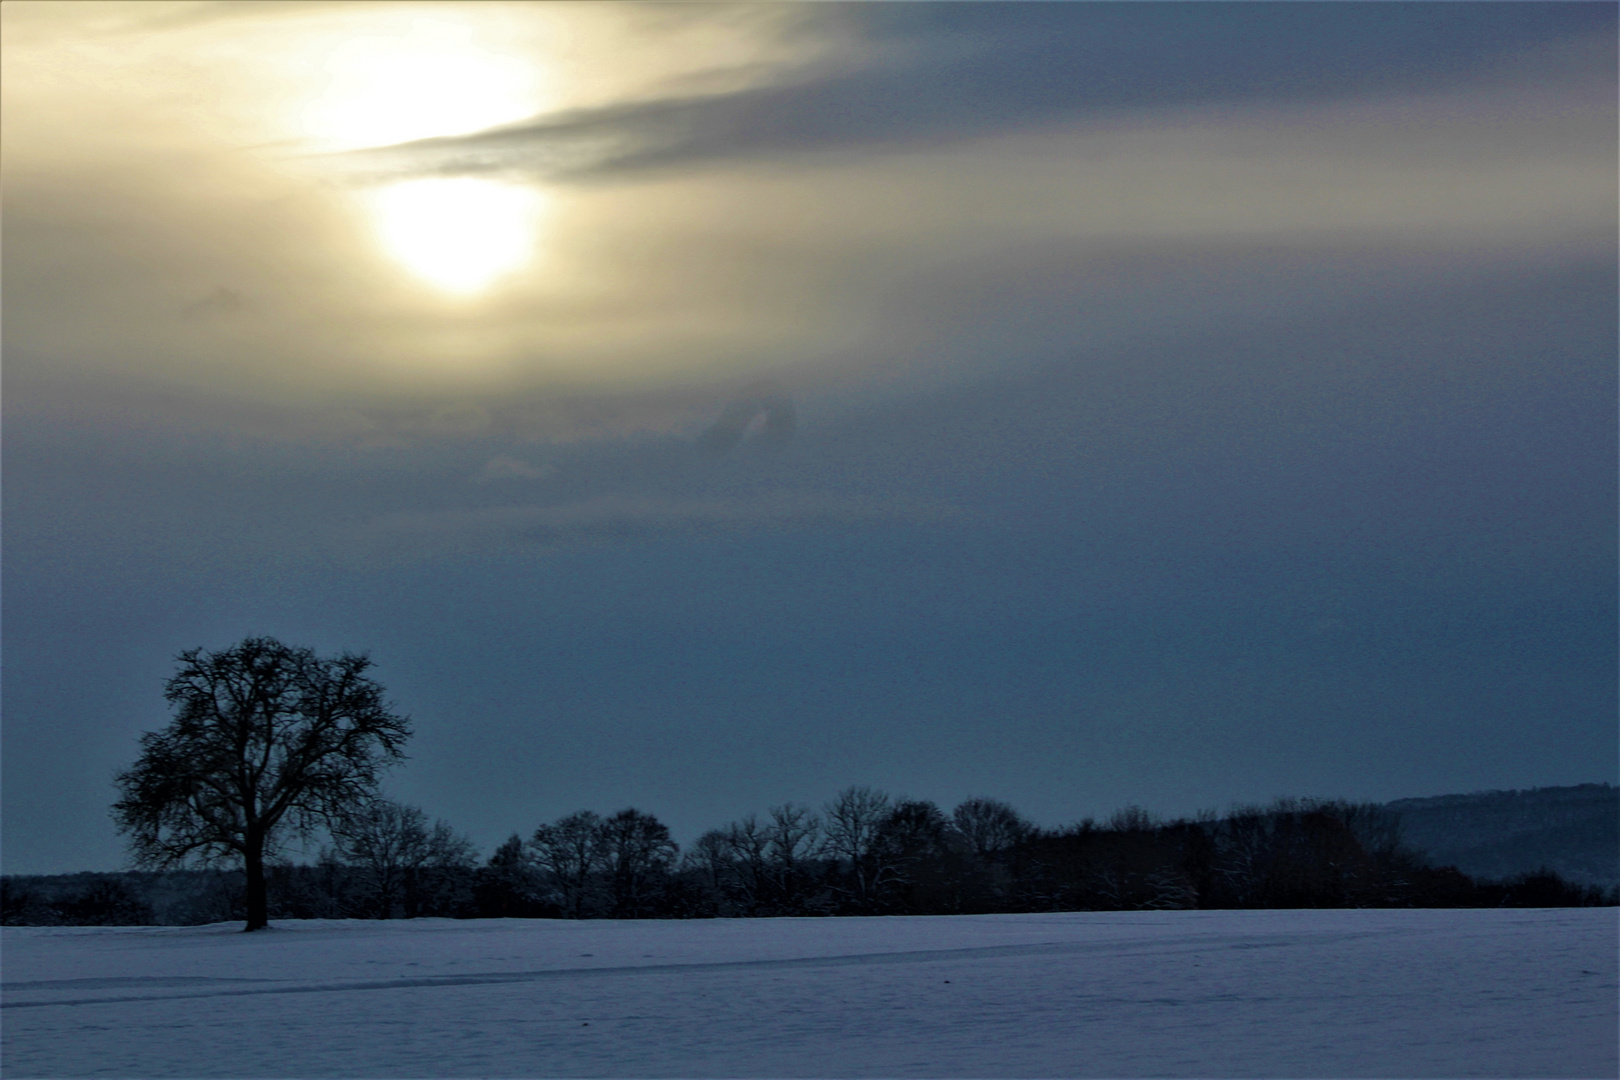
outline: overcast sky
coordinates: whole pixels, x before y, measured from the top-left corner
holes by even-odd
[[[125,856],[107,815],[113,774],[168,717],[160,694],[178,651],[266,634],[323,651],[362,650],[417,733],[388,790],[491,846],[577,808],[648,810],[686,841],[785,800],[819,804],[853,782],[941,802],[990,794],[1053,826],[1134,803],[1171,815],[1291,794],[1368,799],[1616,780],[1616,30],[1613,4],[1164,4],[590,5],[329,3],[45,4],[13,1],[4,17],[4,864],[14,874],[116,868]]]

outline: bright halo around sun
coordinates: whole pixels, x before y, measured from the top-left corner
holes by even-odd
[[[396,183],[376,190],[369,195],[375,226],[385,251],[414,275],[448,293],[462,297],[482,292],[499,278],[524,266],[532,258],[544,203],[539,193],[527,187],[474,178],[427,178]]]
[[[324,92],[302,109],[302,125],[307,134],[337,150],[373,147],[426,138],[462,134],[534,116],[544,106],[543,71],[535,63],[481,44],[473,24],[450,17],[393,17],[327,43],[318,62],[325,77]]]
[[[423,11],[361,7],[336,13],[337,21],[298,55],[304,69],[319,73],[321,92],[304,100],[298,114],[304,134],[332,153],[469,133],[534,116],[549,103],[553,73],[496,12],[479,5]],[[529,187],[483,178],[408,178],[359,192],[381,249],[412,275],[447,294],[468,298],[529,263],[536,249],[539,221],[546,206],[541,192]]]

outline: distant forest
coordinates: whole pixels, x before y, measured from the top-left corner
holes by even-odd
[[[1506,878],[1533,868],[1547,868],[1573,883],[1610,888],[1620,885],[1620,789],[1608,784],[1586,784],[1576,786],[1406,799],[1386,804],[1386,808],[1400,815],[1404,841],[1436,865],[1454,865],[1470,876],[1494,879]]]
[[[1003,801],[970,798],[948,814],[933,803],[852,786],[820,809],[784,805],[706,833],[682,853],[657,817],[631,808],[605,818],[586,810],[510,838],[483,860],[471,842],[415,808],[378,800],[335,832],[315,863],[272,864],[269,885],[272,918],[676,918],[997,913],[1090,910],[1391,907],[1530,907],[1615,905],[1620,890],[1600,876],[1619,855],[1620,791],[1609,785],[1453,796],[1380,805],[1295,799],[1190,819],[1158,821],[1139,807],[1057,829],[1036,827]],[[243,918],[241,871],[221,869],[3,877],[0,881],[0,914],[5,925],[191,925]],[[1467,874],[1446,858],[1456,850],[1505,865],[1517,848],[1542,859],[1492,879]]]

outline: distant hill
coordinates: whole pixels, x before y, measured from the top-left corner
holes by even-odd
[[[1620,885],[1620,789],[1610,784],[1585,784],[1576,786],[1488,792],[1397,800],[1384,805],[1400,814],[1407,845],[1425,854],[1433,866],[1453,865],[1470,877],[1500,880],[1547,866],[1572,883],[1612,888]]]

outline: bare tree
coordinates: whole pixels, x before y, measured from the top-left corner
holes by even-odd
[[[819,819],[809,809],[791,804],[771,808],[766,821],[751,813],[724,828],[709,831],[699,838],[687,853],[683,867],[700,872],[728,914],[771,915],[799,913],[806,909],[806,892],[810,884],[813,862],[819,851]]]
[[[768,868],[777,897],[778,908],[784,912],[803,910],[811,887],[810,870],[821,849],[821,819],[808,808],[792,804],[786,804],[770,808],[770,823],[764,828],[768,843]]]
[[[583,917],[596,889],[598,876],[604,861],[603,821],[592,811],[580,811],[538,828],[530,841],[536,862],[557,894],[565,916],[573,918]]]
[[[382,687],[364,674],[372,664],[366,656],[344,653],[329,659],[269,638],[250,638],[218,653],[195,649],[179,654],[179,670],[165,685],[165,696],[177,713],[166,729],[142,735],[140,759],[114,780],[122,796],[111,809],[119,830],[127,836],[137,865],[161,868],[199,862],[239,861],[245,872],[246,931],[268,926],[265,862],[289,833],[305,836],[373,798],[383,769],[403,758],[402,746],[410,734],[409,721],[384,701]]]
[[[965,800],[953,810],[953,823],[956,829],[967,841],[976,855],[983,857],[1015,847],[1033,833],[1035,827],[1024,819],[1009,804],[985,797],[976,797]]]
[[[425,816],[421,810],[384,799],[375,799],[343,816],[331,829],[339,857],[356,872],[358,888],[374,918],[389,919],[402,903],[408,873],[423,863],[427,856],[427,829]]]
[[[667,827],[650,814],[627,807],[602,823],[602,846],[604,867],[613,899],[613,911],[616,916],[634,918],[643,915],[666,883],[679,851]]]
[[[766,828],[772,862],[789,869],[817,856],[822,820],[808,808],[791,803],[770,808],[771,822]]]
[[[734,872],[730,844],[725,830],[713,829],[702,834],[683,855],[681,865],[683,871],[696,872],[705,886],[722,906],[724,914],[730,914],[729,903]]]
[[[746,913],[752,915],[761,914],[771,898],[772,882],[768,869],[770,842],[767,830],[751,812],[742,819],[728,826],[722,834],[730,887]]]
[[[403,914],[408,918],[424,914],[451,915],[463,912],[471,898],[471,887],[477,860],[477,847],[470,839],[454,831],[448,823],[439,818],[427,832],[424,858],[407,872]]]
[[[850,897],[859,908],[868,908],[874,900],[882,870],[880,857],[883,826],[890,812],[890,800],[888,795],[865,786],[850,786],[824,807],[825,852],[849,866]]]
[[[1115,811],[1110,817],[1107,827],[1114,832],[1127,833],[1144,833],[1153,831],[1156,827],[1156,823],[1151,813],[1141,806],[1133,804]]]
[[[501,917],[528,917],[533,915],[536,898],[536,879],[535,866],[521,837],[514,833],[494,851],[479,875],[478,903],[483,915]]]
[[[901,799],[893,805],[883,823],[881,832],[883,844],[895,857],[909,861],[932,856],[945,847],[947,836],[954,833],[953,827],[934,802],[926,800]]]
[[[430,825],[421,809],[377,798],[361,808],[344,816],[332,830],[339,857],[357,873],[357,888],[375,918],[393,918],[397,912],[408,918],[420,914],[424,906],[435,907],[455,878],[465,880],[475,866],[473,843],[457,834],[441,819]]]

